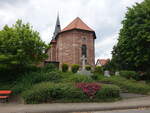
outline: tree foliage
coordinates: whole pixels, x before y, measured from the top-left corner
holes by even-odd
[[[6,69],[14,69],[17,71],[18,68],[21,68],[25,67],[29,65],[37,63],[40,61],[41,61],[46,58],[47,55],[44,52],[44,51],[47,47],[47,45],[41,40],[38,32],[33,30],[30,24],[23,24],[21,20],[19,20],[11,27],[10,27],[6,25],[4,27],[1,31],[0,29],[0,71]],[[13,67],[18,67],[16,68]]]
[[[125,16],[125,18],[122,22],[123,26],[121,30],[120,31],[118,42],[116,46],[114,46],[112,54],[113,55],[112,60],[112,61],[117,68],[120,69],[136,70],[141,71],[146,71],[150,70],[150,0],[145,0],[145,1],[139,4],[138,3],[131,8],[128,8],[128,10]]]
[[[18,20],[14,26],[13,24],[13,27],[4,26],[3,30],[0,31],[0,59],[1,63],[10,64],[20,64],[24,65],[29,64],[36,63],[39,61],[44,60],[42,59],[46,57],[46,55],[44,52],[44,51],[46,47],[45,43],[41,40],[38,32],[34,31],[30,25],[28,24],[23,24],[21,20]]]

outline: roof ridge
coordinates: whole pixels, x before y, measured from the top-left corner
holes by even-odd
[[[74,29],[80,29],[90,31],[95,31],[93,30],[85,23],[78,17],[76,17],[71,23],[64,28],[61,32],[66,31],[68,31]]]

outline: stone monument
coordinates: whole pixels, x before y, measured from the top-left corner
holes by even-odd
[[[91,72],[86,70],[85,68],[86,64],[85,66],[87,58],[83,55],[81,59],[82,61],[82,66],[81,70],[80,70],[77,72],[78,74],[87,75],[89,76],[93,74]]]
[[[110,77],[110,73],[107,69],[105,72],[104,70],[104,76],[109,77]]]
[[[116,71],[115,74],[115,76],[119,76],[120,75],[119,71]]]

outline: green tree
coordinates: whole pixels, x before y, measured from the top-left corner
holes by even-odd
[[[145,1],[139,4],[138,3],[131,8],[128,8],[128,10],[125,16],[125,18],[122,22],[123,26],[121,30],[120,31],[118,42],[116,46],[115,45],[112,54],[113,55],[112,59],[113,65],[115,65],[118,69],[135,70],[142,71],[146,71],[150,70],[150,0],[145,0]]]
[[[26,67],[26,66],[35,64],[41,61],[46,58],[47,55],[44,52],[47,47],[47,45],[41,40],[38,32],[33,30],[31,25],[29,24],[23,24],[21,20],[19,20],[11,27],[10,27],[6,25],[4,27],[0,32],[0,70],[6,69],[11,69],[15,67],[20,68]],[[17,72],[17,69],[16,70]]]

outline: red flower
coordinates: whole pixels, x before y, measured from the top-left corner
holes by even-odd
[[[77,83],[76,86],[78,88],[83,89],[81,90],[91,98],[93,98],[93,97],[96,93],[99,89],[100,91],[101,86],[100,88],[100,84],[96,83]]]

